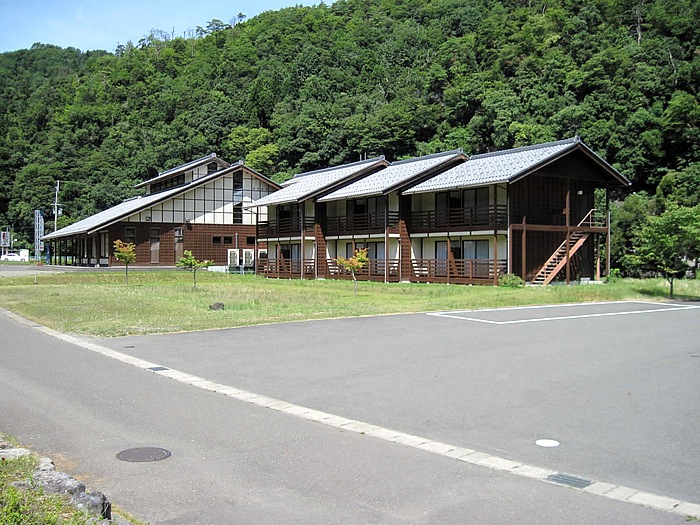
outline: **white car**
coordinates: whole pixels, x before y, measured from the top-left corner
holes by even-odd
[[[22,257],[22,256],[17,253],[7,253],[0,256],[0,261],[24,262],[28,260],[27,259]]]

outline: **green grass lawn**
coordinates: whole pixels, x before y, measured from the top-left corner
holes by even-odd
[[[0,306],[40,323],[64,332],[103,337],[211,329],[322,318],[543,304],[624,300],[666,300],[669,285],[662,279],[628,280],[602,285],[511,288],[432,284],[392,284],[360,282],[356,298],[351,281],[275,280],[249,275],[224,274],[202,271],[197,273],[198,288],[193,290],[191,273],[179,271],[129,272],[129,283],[125,285],[123,272],[79,272],[59,274],[37,274],[37,285],[34,275],[0,278]],[[676,298],[700,300],[700,283],[692,279],[676,282]],[[224,311],[211,311],[208,306],[215,302],[225,303]]]

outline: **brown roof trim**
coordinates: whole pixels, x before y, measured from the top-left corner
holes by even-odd
[[[584,144],[580,141],[576,141],[571,144],[571,146],[537,164],[510,178],[508,182],[513,183],[518,181],[528,176],[546,166],[559,160],[575,151],[580,151],[585,154],[588,158],[594,162],[604,171],[622,186],[629,186],[631,182]]]

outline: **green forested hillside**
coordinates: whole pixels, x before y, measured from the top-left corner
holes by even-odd
[[[700,180],[699,154],[700,2],[693,0],[338,0],[332,4],[270,11],[231,27],[214,19],[189,38],[173,38],[161,30],[111,53],[81,51],[39,44],[28,50],[0,54],[0,224],[10,224],[31,242],[33,209],[45,209],[49,218],[55,180],[62,180],[63,222],[76,220],[133,195],[132,185],[162,170],[214,151],[230,162],[244,157],[248,164],[279,180],[298,172],[382,154],[390,159],[461,147],[469,154],[580,135],[584,141],[634,182],[630,191],[655,193],[660,184],[664,198],[698,200]]]

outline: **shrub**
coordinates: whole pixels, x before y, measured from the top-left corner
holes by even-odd
[[[514,274],[506,274],[501,276],[498,281],[498,285],[503,287],[514,288],[523,287],[525,284],[524,280],[520,277]]]
[[[608,283],[613,283],[618,282],[622,279],[621,270],[618,268],[612,268],[609,273],[605,278],[605,282]]]

